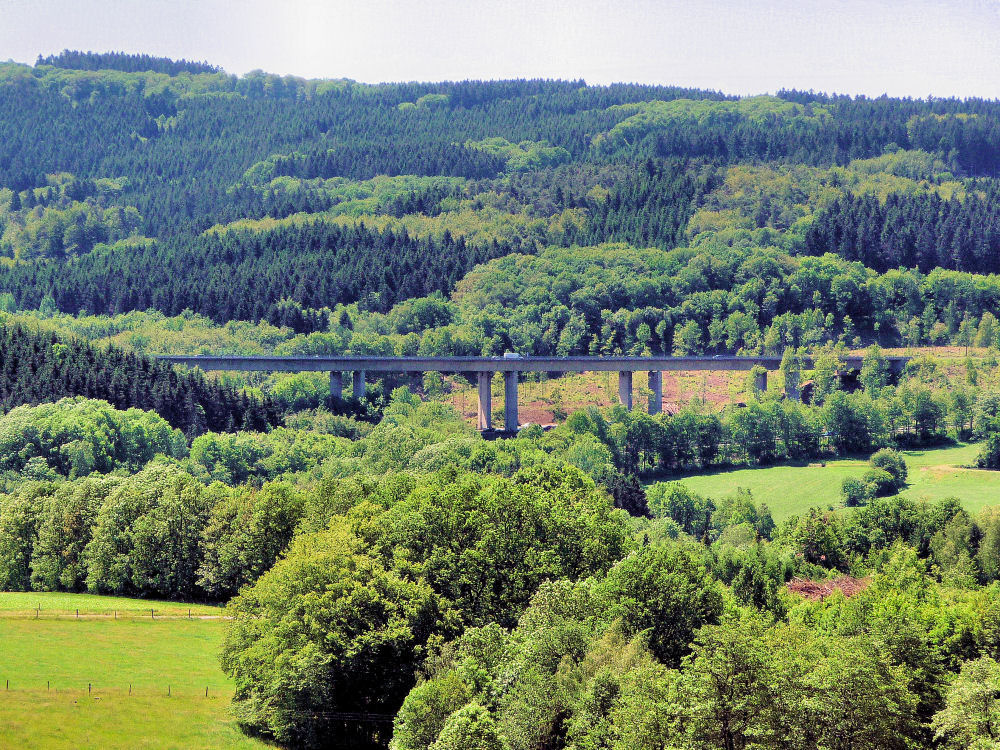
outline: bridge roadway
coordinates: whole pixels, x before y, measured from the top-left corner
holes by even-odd
[[[364,394],[366,373],[418,373],[430,371],[449,373],[476,374],[479,402],[479,429],[492,430],[492,375],[498,372],[504,373],[504,430],[512,433],[518,430],[518,375],[522,372],[546,372],[555,373],[613,371],[619,372],[619,400],[627,409],[632,409],[632,372],[648,371],[650,389],[649,414],[657,414],[662,408],[662,372],[667,371],[749,371],[758,365],[766,370],[755,379],[757,388],[765,391],[767,383],[766,371],[780,370],[781,358],[764,356],[584,356],[562,357],[515,356],[508,353],[502,357],[340,356],[237,356],[215,355],[161,355],[156,358],[164,362],[200,368],[205,371],[262,371],[285,372],[317,371],[330,372],[330,393],[341,399],[343,390],[342,372],[352,372],[353,394]],[[901,371],[909,357],[886,357],[894,373]],[[844,358],[845,369],[860,370],[862,356]],[[786,395],[799,399],[798,382],[785,383]],[[802,368],[812,368],[811,358],[802,358]]]

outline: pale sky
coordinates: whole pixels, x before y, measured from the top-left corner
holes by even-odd
[[[314,78],[351,78],[363,82],[537,77],[585,80],[593,84],[624,81],[701,87],[739,94],[773,92],[784,87],[866,95],[963,96],[1000,97],[1000,0],[773,0],[769,2],[726,0],[505,0],[414,0],[405,3],[386,0],[243,0],[235,3],[218,0],[0,0],[0,58],[33,63],[37,55],[69,49],[133,52],[208,61],[239,75],[253,69]]]

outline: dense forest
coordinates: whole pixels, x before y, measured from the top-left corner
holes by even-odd
[[[88,343],[72,338],[62,341],[52,334],[36,333],[19,326],[0,326],[0,403],[5,411],[22,404],[37,404],[71,395],[102,399],[120,409],[136,408],[156,411],[172,426],[193,437],[208,430],[265,430],[279,422],[280,416],[268,400],[241,393],[199,373],[179,373],[169,366],[140,355],[114,348],[96,349]]]
[[[750,97],[677,87],[534,80],[371,84],[264,74],[231,75],[206,62],[70,50],[0,67],[0,590],[78,592],[225,603],[228,630],[219,661],[235,688],[231,710],[242,729],[286,747],[515,750],[852,750],[995,747],[1000,687],[1000,513],[983,493],[927,500],[911,491],[913,453],[961,444],[974,466],[929,468],[989,479],[1000,463],[1000,101],[874,98],[793,91]],[[455,379],[383,377],[346,400],[331,398],[326,373],[208,374],[161,365],[154,354],[501,356],[506,351],[540,355],[765,354],[783,357],[769,388],[733,379],[722,403],[692,394],[656,417],[619,407],[553,411],[555,425],[524,425],[515,437],[487,440],[445,401],[465,387]],[[819,502],[805,484],[780,514],[736,483],[719,493],[694,492],[692,478],[771,466],[814,467],[850,460],[860,468],[839,482],[839,503]],[[887,346],[914,354],[901,374],[889,370]],[[859,372],[844,372],[849,351],[863,354]],[[789,396],[794,381],[809,386],[805,402]]]
[[[205,73],[219,73],[223,69],[205,62],[192,62],[185,60],[173,60],[169,58],[152,56],[144,54],[130,54],[119,52],[104,53],[84,52],[72,50],[64,50],[60,54],[39,55],[34,66],[49,66],[63,68],[85,70],[116,70],[126,72],[137,72],[150,71],[172,75],[186,72],[194,74]]]

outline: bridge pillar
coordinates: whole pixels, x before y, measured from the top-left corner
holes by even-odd
[[[366,373],[362,370],[352,372],[352,378],[353,394],[354,398],[359,399],[364,397],[366,389]]]
[[[492,400],[491,385],[493,372],[480,372],[477,374],[478,386],[478,428],[481,430],[492,430]]]
[[[505,394],[504,401],[504,431],[511,433],[516,433],[519,425],[518,406],[518,371],[506,371],[504,375]]]
[[[343,387],[343,382],[342,373],[339,371],[332,371],[329,373],[330,383],[330,395],[336,399],[342,399]]]
[[[650,371],[648,377],[648,385],[651,392],[648,405],[648,414],[653,415],[660,413],[662,409],[663,387],[663,375],[662,371]]]
[[[632,407],[632,371],[619,371],[619,387],[618,389],[619,401],[627,410],[631,411]]]
[[[786,373],[784,387],[786,398],[797,401],[801,401],[800,378],[800,373],[797,371],[790,371]]]
[[[766,392],[767,388],[767,372],[763,371],[755,375],[754,381],[754,385],[755,389],[762,393]]]

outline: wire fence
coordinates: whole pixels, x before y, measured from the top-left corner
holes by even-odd
[[[228,620],[233,618],[226,616],[221,608],[217,612],[207,611],[202,608],[126,608],[106,610],[89,610],[85,608],[61,609],[44,608],[40,604],[32,608],[0,610],[0,619],[68,620],[72,619],[83,620],[138,620]]]
[[[89,682],[58,680],[27,680],[4,678],[0,688],[0,702],[6,696],[49,694],[57,697],[64,696],[79,699],[88,697],[95,700],[106,698],[150,698],[154,697],[171,698],[201,698],[211,700],[229,700],[233,689],[217,685],[194,686],[189,684],[179,685],[168,682],[158,685],[128,683],[121,685],[108,685],[97,682]]]

